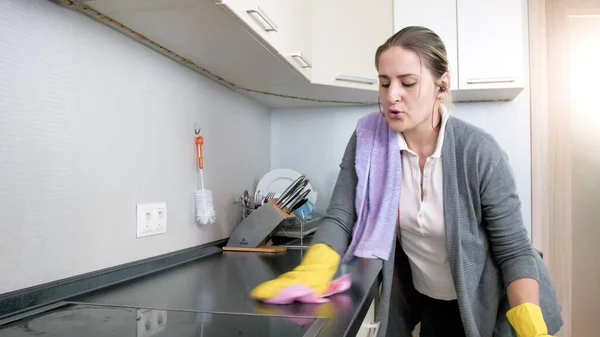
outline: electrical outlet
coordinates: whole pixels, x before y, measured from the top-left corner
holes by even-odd
[[[153,224],[153,232],[157,234],[166,232],[167,220],[167,213],[166,204],[162,203],[164,204],[157,204],[155,208],[156,216],[156,220]]]
[[[160,332],[166,329],[167,319],[167,312],[164,310],[142,309],[137,309],[137,337],[149,337],[155,335]]]
[[[137,204],[137,238],[166,233],[167,225],[167,208],[165,203],[155,203],[151,204]]]

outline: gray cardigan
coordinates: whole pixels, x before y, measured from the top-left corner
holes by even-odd
[[[521,206],[512,172],[506,155],[493,138],[483,130],[451,116],[447,122],[442,150],[444,203],[444,213],[446,225],[446,247],[457,293],[462,321],[467,337],[509,337],[516,336],[506,317],[506,312],[510,309],[506,289],[511,282],[521,278],[531,278],[539,281],[541,308],[550,334],[554,335],[562,326],[561,310],[549,272],[539,255],[532,247],[522,220]],[[407,256],[396,241],[390,259],[383,261],[383,280],[376,320],[381,322],[378,336],[408,336],[420,319],[420,303],[418,294],[414,288]],[[312,242],[327,244],[342,256],[349,245],[356,216],[354,205],[355,190],[357,179],[354,163],[356,148],[356,132],[348,143],[340,165],[340,171],[327,212]]]

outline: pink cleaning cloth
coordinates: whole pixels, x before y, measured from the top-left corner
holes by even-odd
[[[327,297],[346,291],[351,287],[352,280],[350,274],[346,274],[332,281],[328,290],[323,296],[319,296],[315,295],[312,289],[304,285],[294,285],[285,289],[277,296],[271,299],[265,300],[263,302],[271,304],[289,304],[295,301],[306,303],[324,303],[329,301]]]

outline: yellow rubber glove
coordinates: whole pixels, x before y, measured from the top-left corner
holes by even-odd
[[[335,251],[325,244],[315,244],[309,248],[300,265],[295,268],[291,271],[283,274],[275,279],[262,283],[252,290],[251,297],[260,300],[270,299],[278,295],[280,291],[292,285],[305,285],[314,289],[318,296],[325,294],[339,266],[341,258]]]
[[[509,310],[506,315],[511,325],[517,334],[517,337],[553,337],[548,334],[548,330],[542,314],[541,308],[537,305],[530,303],[523,303]]]

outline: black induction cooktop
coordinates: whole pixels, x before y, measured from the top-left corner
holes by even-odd
[[[322,318],[310,317],[267,316],[263,315],[208,312],[179,310],[166,310],[69,302],[62,302],[44,309],[0,322],[0,337],[50,336],[73,337],[182,337],[190,336],[199,337],[246,337],[255,336],[268,337],[272,336],[299,337],[311,337],[317,335],[327,320]]]

